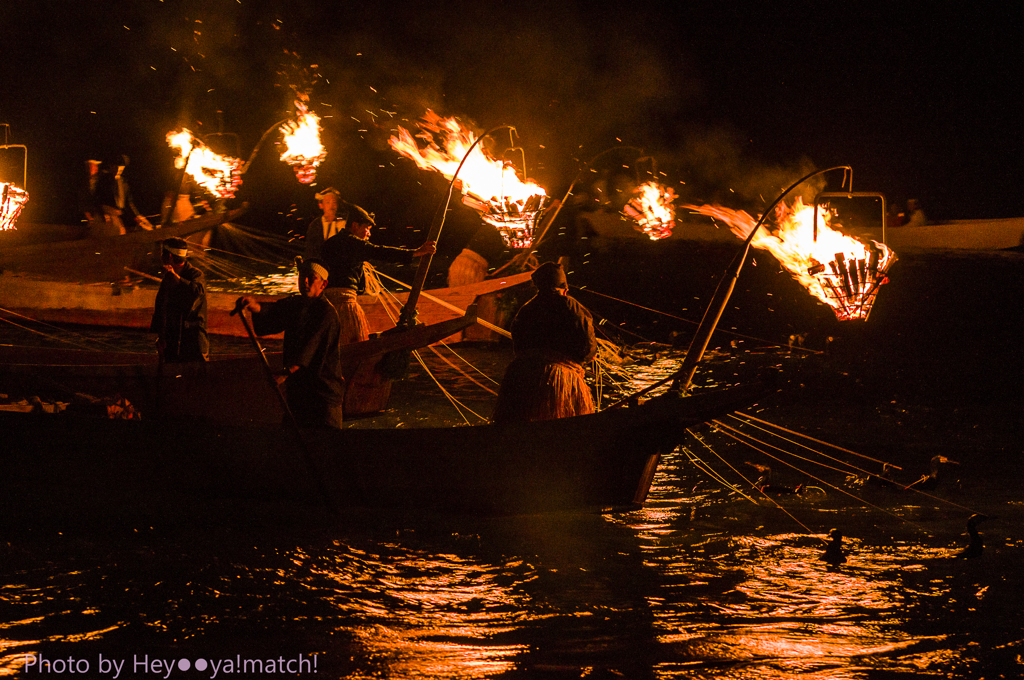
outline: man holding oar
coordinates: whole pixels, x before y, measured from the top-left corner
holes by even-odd
[[[164,273],[157,295],[150,330],[158,335],[157,344],[162,362],[178,363],[185,362],[206,362],[209,354],[209,342],[207,332],[207,306],[206,285],[203,273],[186,260],[189,254],[188,243],[180,238],[169,238],[162,242],[161,255]]]
[[[340,339],[341,326],[336,309],[322,293],[327,286],[329,270],[323,261],[315,258],[299,262],[299,293],[277,301],[261,304],[249,296],[237,299],[235,312],[250,309],[255,333],[261,336],[284,332],[283,355],[284,370],[276,376],[278,384],[284,384],[289,408],[298,424],[303,427],[328,427],[341,428],[345,388],[340,361]]]

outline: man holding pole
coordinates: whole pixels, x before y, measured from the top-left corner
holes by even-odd
[[[278,384],[284,384],[287,397],[287,405],[299,427],[341,427],[345,388],[340,362],[340,324],[337,311],[323,294],[328,282],[328,268],[323,261],[315,258],[299,262],[299,293],[277,301],[262,304],[249,297],[240,297],[236,303],[235,311],[250,310],[255,334],[263,336],[284,332],[283,355],[284,370],[276,376]]]
[[[164,275],[156,297],[154,313],[149,331],[157,333],[157,346],[162,362],[175,363],[208,361],[209,343],[206,326],[207,318],[207,302],[205,278],[202,272],[188,261],[188,243],[180,238],[169,238],[162,242],[161,255]]]

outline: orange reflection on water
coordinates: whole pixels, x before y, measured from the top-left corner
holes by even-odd
[[[524,645],[493,644],[494,637],[516,631],[523,607],[516,589],[522,582],[508,576],[508,572],[532,571],[518,559],[505,564],[485,564],[452,554],[429,554],[410,551],[401,545],[379,545],[380,555],[350,549],[334,566],[316,570],[321,576],[338,583],[339,589],[362,593],[362,597],[339,596],[335,603],[340,609],[356,611],[363,618],[370,615],[388,623],[353,627],[350,631],[369,655],[385,668],[388,677],[479,678],[510,672],[526,649]]]

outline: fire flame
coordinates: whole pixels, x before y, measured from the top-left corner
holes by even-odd
[[[885,275],[888,269],[897,258],[894,252],[883,244],[873,241],[865,244],[832,228],[830,224],[831,215],[826,211],[818,211],[817,239],[814,238],[814,206],[805,206],[799,196],[792,208],[780,204],[776,216],[776,229],[770,233],[762,227],[750,242],[756,248],[767,250],[815,297],[831,307],[839,320],[867,320],[879,287],[888,281]],[[723,206],[684,206],[727,223],[736,236],[745,240],[758,221],[746,212],[722,207]]]
[[[171,132],[167,134],[168,144],[179,152],[175,160],[175,168],[184,168],[186,173],[198,184],[218,198],[226,199],[234,197],[242,182],[240,170],[242,164],[241,160],[230,156],[217,154],[199,140],[186,128],[179,132]]]
[[[637,189],[636,194],[626,205],[623,210],[623,214],[637,223],[637,230],[648,235],[651,240],[658,240],[670,236],[675,225],[675,212],[673,204],[676,196],[671,188],[663,187],[655,182],[646,182]]]
[[[0,231],[13,229],[22,209],[27,202],[29,197],[26,191],[12,184],[4,182],[0,182]]]
[[[493,159],[479,143],[467,157],[467,152],[477,139],[476,135],[453,118],[443,118],[429,109],[417,124],[420,130],[416,136],[402,127],[387,141],[395,151],[413,160],[421,169],[435,171],[451,180],[465,156],[465,161],[458,175],[465,204],[479,212],[484,220],[496,227],[511,248],[526,248],[532,243],[533,227],[543,208],[547,197],[545,190],[534,182],[521,180],[511,162]]]
[[[297,120],[285,122],[280,128],[283,134],[282,144],[285,148],[281,155],[281,160],[292,166],[299,182],[309,184],[315,180],[317,167],[326,157],[326,151],[321,143],[320,134],[319,117],[308,109],[302,101],[295,102],[298,113]]]

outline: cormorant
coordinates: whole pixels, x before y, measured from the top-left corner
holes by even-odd
[[[979,514],[973,514],[968,520],[967,525],[967,529],[970,536],[970,544],[956,555],[957,558],[976,558],[981,556],[983,551],[983,541],[977,530],[977,525],[989,518],[985,515]]]
[[[934,490],[938,484],[943,465],[958,465],[960,464],[941,455],[936,455],[931,458],[930,463],[930,474],[924,475],[914,482],[906,486],[905,490],[911,489],[926,490]]]
[[[803,487],[803,483],[793,487],[771,482],[772,472],[770,467],[750,462],[745,462],[762,474],[753,485],[755,489],[764,493],[769,494],[783,495],[790,494],[800,494]]]
[[[820,559],[834,566],[838,566],[846,561],[846,556],[842,546],[842,533],[836,528],[832,528],[829,533],[829,537],[831,540],[827,545],[825,550]]]

